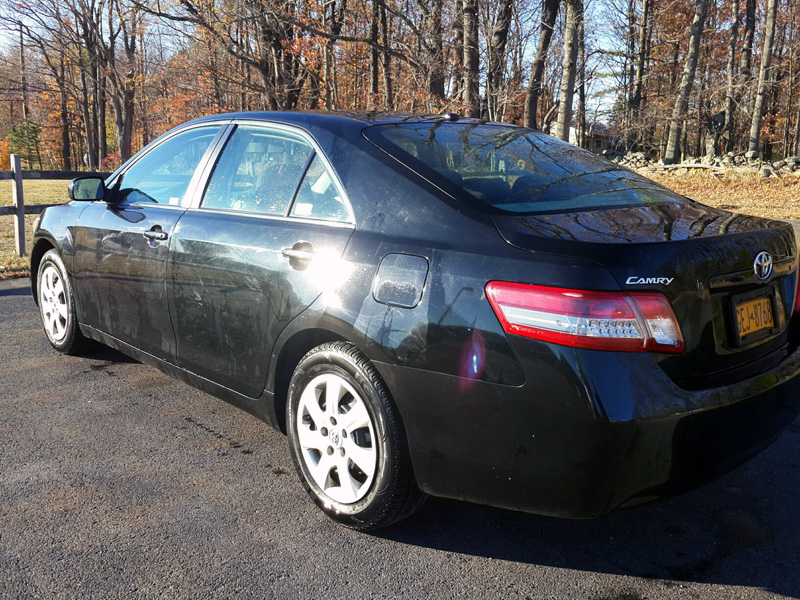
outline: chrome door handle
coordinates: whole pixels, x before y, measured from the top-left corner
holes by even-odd
[[[287,248],[283,248],[282,251],[282,255],[293,260],[304,261],[309,261],[313,259],[314,255],[313,249],[309,250],[307,249]]]
[[[143,233],[144,237],[151,240],[158,241],[165,241],[168,237],[168,233],[158,230],[150,230]]]

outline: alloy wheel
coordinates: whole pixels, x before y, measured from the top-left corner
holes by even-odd
[[[373,423],[364,401],[349,382],[339,375],[331,372],[317,375],[302,391],[296,415],[296,424],[301,457],[314,482],[324,494],[336,502],[343,504],[352,504],[362,499],[368,492],[375,476],[378,456]]]
[[[47,265],[41,275],[39,286],[39,295],[41,311],[46,332],[52,341],[59,342],[66,337],[68,330],[69,309],[66,290],[62,276],[54,265]]]

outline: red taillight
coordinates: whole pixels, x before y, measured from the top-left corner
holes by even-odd
[[[631,293],[587,291],[494,281],[486,285],[486,294],[505,332],[570,346],[601,350],[634,351],[683,352],[684,344],[678,323],[669,301],[663,294],[652,292]]]
[[[795,300],[794,304],[793,313],[800,313],[800,268],[798,268],[796,279],[796,289]]]

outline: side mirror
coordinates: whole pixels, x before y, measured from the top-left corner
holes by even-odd
[[[86,176],[77,178],[70,181],[68,190],[70,200],[79,201],[90,201],[103,200],[106,194],[106,190],[103,178],[92,176]]]

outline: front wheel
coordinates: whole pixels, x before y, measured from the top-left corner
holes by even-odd
[[[76,354],[86,349],[89,344],[88,339],[83,336],[79,328],[76,315],[74,298],[71,285],[62,260],[56,250],[50,249],[42,258],[39,266],[37,284],[37,296],[40,313],[46,334],[50,343],[56,350],[68,354]]]
[[[338,342],[322,345],[312,350],[299,363],[290,382],[287,410],[287,427],[291,453],[302,483],[317,505],[329,516],[345,526],[360,530],[374,530],[406,517],[419,507],[424,498],[414,478],[404,429],[395,405],[377,370],[357,349],[348,343]]]

